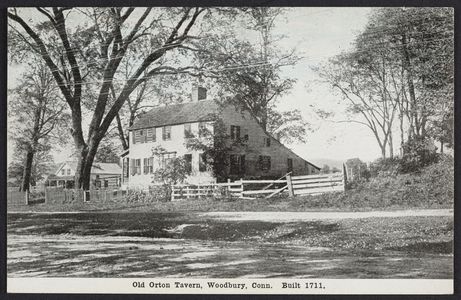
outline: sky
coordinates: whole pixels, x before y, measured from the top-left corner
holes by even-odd
[[[297,154],[309,161],[315,163],[325,159],[345,161],[349,158],[358,157],[364,161],[372,161],[380,156],[380,150],[371,132],[362,125],[351,123],[337,123],[326,121],[320,121],[313,116],[311,105],[319,105],[336,106],[340,99],[333,96],[329,87],[325,85],[311,84],[318,78],[311,68],[344,51],[350,50],[355,37],[358,32],[364,29],[370,9],[366,8],[303,7],[290,9],[281,21],[277,23],[275,34],[286,34],[285,44],[288,49],[294,46],[298,47],[299,52],[304,53],[304,58],[295,66],[284,67],[282,76],[298,79],[291,93],[280,98],[278,107],[282,110],[299,109],[302,113],[307,122],[311,122],[318,129],[307,134],[307,143],[289,145]],[[53,154],[56,162],[68,160],[70,155],[70,150],[61,149]],[[14,70],[9,69],[9,82],[14,76]],[[11,160],[11,151],[8,151],[8,165]],[[340,119],[340,110],[338,114]]]
[[[329,159],[345,162],[349,158],[358,157],[364,161],[373,161],[380,156],[380,149],[371,131],[362,125],[354,123],[334,123],[330,121],[320,121],[313,116],[311,105],[315,106],[322,105],[339,107],[336,113],[337,120],[341,119],[341,107],[337,105],[340,98],[334,96],[331,92],[330,87],[324,84],[318,84],[312,83],[319,79],[311,68],[325,62],[331,57],[344,51],[351,50],[353,42],[358,32],[363,30],[367,22],[367,16],[370,12],[371,8],[342,8],[321,7],[317,8],[295,8],[287,16],[288,23],[283,25],[278,28],[281,34],[287,34],[290,38],[292,45],[298,45],[299,52],[305,52],[305,58],[294,67],[286,67],[283,71],[287,76],[298,79],[292,93],[280,99],[279,109],[300,109],[306,120],[318,129],[307,134],[307,143],[289,145],[297,154],[314,163]]]

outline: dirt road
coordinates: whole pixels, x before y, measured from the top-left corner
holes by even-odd
[[[438,209],[436,210],[428,209],[426,210],[416,210],[394,211],[382,211],[360,212],[209,212],[200,214],[200,217],[209,218],[215,218],[223,220],[242,221],[249,221],[280,222],[297,222],[317,220],[348,219],[379,218],[411,217],[420,216],[453,216],[454,214],[453,209]]]
[[[243,278],[270,278],[274,277],[313,278],[453,278],[453,210],[419,210],[415,211],[348,213],[165,213],[145,212],[123,213],[20,213],[8,214],[7,225],[7,277],[152,277]]]

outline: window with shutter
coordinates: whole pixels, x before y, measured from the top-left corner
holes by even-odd
[[[164,126],[162,130],[163,140],[170,140],[171,138],[171,126]]]
[[[139,174],[140,176],[141,172],[141,159],[136,159],[135,162],[135,170],[136,174]]]
[[[146,141],[146,130],[140,130],[140,141],[141,143],[145,143]]]
[[[135,159],[131,159],[130,164],[131,174],[132,176],[137,174],[136,173]]]
[[[143,167],[144,165],[143,172],[145,174],[147,174],[149,170],[148,167],[148,158],[144,158],[143,161]]]
[[[134,143],[140,143],[141,141],[141,130],[135,130],[134,133]]]
[[[271,157],[269,156],[260,155],[259,158],[259,164],[260,170],[270,170],[271,168]]]
[[[234,155],[230,155],[230,174],[237,175],[243,175],[245,171],[245,155],[241,155],[235,154]]]
[[[153,171],[153,163],[154,159],[155,158],[151,157],[148,159],[149,169],[149,173],[151,173],[152,175]]]
[[[231,139],[235,140],[239,140],[240,138],[240,128],[241,130],[240,126],[232,125],[231,126]]]
[[[151,142],[152,130],[152,128],[147,128],[146,131],[146,142]]]
[[[148,142],[155,142],[156,140],[156,129],[154,128],[147,128],[145,131],[145,141]]]
[[[269,147],[270,147],[271,143],[271,141],[270,137],[265,137],[264,140],[264,146]]]

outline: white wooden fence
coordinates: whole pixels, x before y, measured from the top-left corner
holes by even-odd
[[[312,195],[324,193],[328,192],[345,191],[345,181],[344,177],[342,173],[333,173],[331,174],[322,174],[312,175],[296,176],[288,177],[288,181],[292,182],[287,184],[292,186],[292,195],[301,195],[312,194]]]
[[[319,194],[328,192],[345,191],[345,178],[343,173],[323,174],[296,176],[292,176],[288,173],[278,180],[241,180],[233,182],[223,183],[213,183],[192,185],[184,184],[172,186],[171,200],[190,199],[213,196],[218,197],[231,195],[236,197],[254,199],[254,197],[263,196],[269,198],[284,191],[288,191],[289,196],[311,194]]]
[[[183,199],[192,199],[197,198],[215,196],[213,197],[229,196],[242,197],[242,187],[241,182],[236,182],[232,183],[208,183],[192,185],[188,184],[184,184],[172,185],[171,198],[172,201]]]
[[[110,187],[102,189],[91,189],[85,193],[81,190],[69,189],[65,189],[61,187],[45,187],[45,203],[52,204],[64,204],[75,203],[82,200],[85,202],[93,202],[97,203],[112,202],[122,202],[126,200],[125,197],[126,192],[118,188]]]

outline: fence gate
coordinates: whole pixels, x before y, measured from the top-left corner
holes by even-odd
[[[341,191],[345,191],[345,178],[342,173],[334,173],[332,174],[324,174],[297,176],[292,176],[287,178],[288,186],[292,187],[291,191],[293,195],[318,194],[329,192]]]

